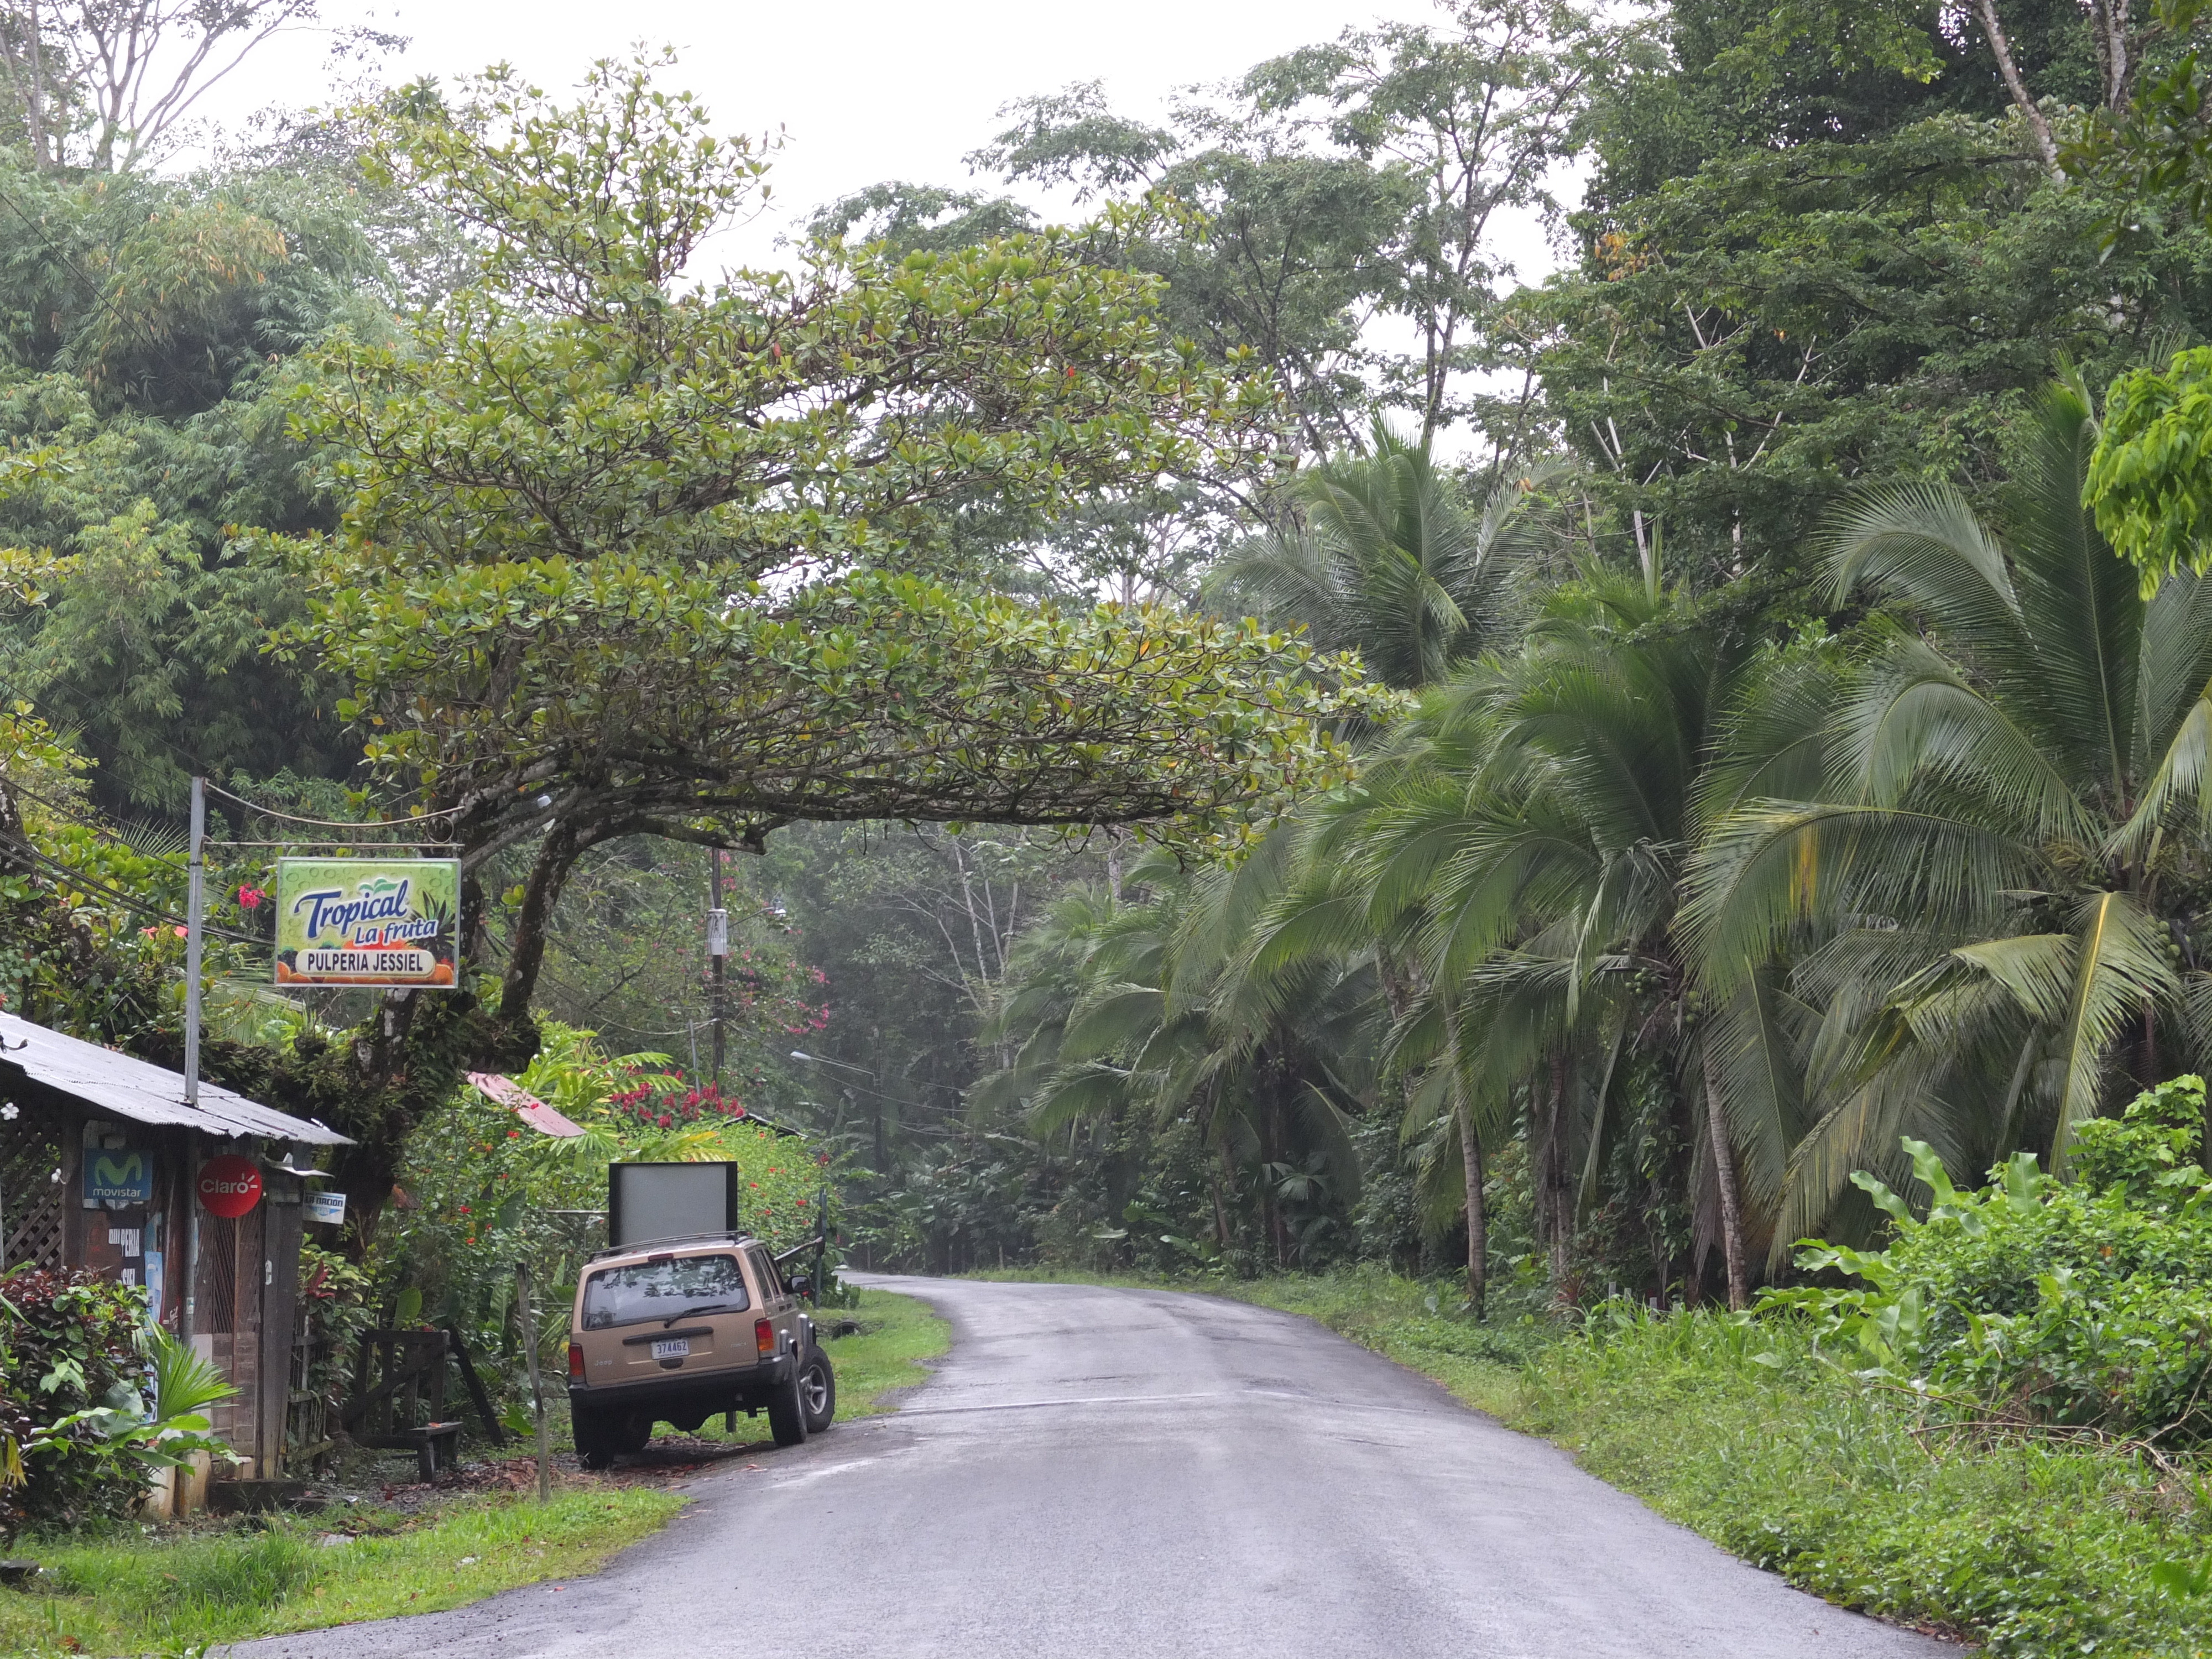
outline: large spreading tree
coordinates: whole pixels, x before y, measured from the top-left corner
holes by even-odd
[[[1018,508],[1035,522],[1154,480],[1225,481],[1265,465],[1271,386],[1213,369],[1158,325],[1155,283],[1095,254],[1129,226],[1023,234],[945,254],[809,245],[796,273],[740,270],[696,281],[702,243],[757,201],[765,164],[745,143],[714,137],[696,101],[653,87],[651,64],[601,65],[569,106],[494,73],[449,100],[417,87],[366,116],[375,165],[472,228],[479,275],[397,340],[340,343],[303,398],[302,430],[335,450],[350,504],[338,534],[301,549],[317,603],[296,643],[356,686],[343,711],[369,727],[373,763],[416,796],[473,876],[509,848],[529,852],[498,1002],[508,1021],[526,1015],[562,881],[587,848],[638,833],[744,849],[790,821],[878,818],[1074,825],[1176,822],[1218,829],[1332,771],[1339,754],[1317,719],[1364,699],[1353,672],[1262,628],[1140,607],[1051,608],[993,591],[972,579],[963,521]]]

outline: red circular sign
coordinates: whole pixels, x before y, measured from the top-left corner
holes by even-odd
[[[204,1207],[217,1217],[237,1218],[247,1213],[258,1201],[262,1193],[262,1178],[253,1161],[234,1154],[214,1158],[201,1167],[196,1185],[199,1199]]]

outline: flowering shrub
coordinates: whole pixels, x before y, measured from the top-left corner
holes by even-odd
[[[144,1292],[80,1270],[61,1273],[21,1267],[0,1279],[0,1536],[27,1528],[58,1528],[125,1514],[145,1495],[146,1474],[131,1462],[107,1456],[100,1425],[88,1413],[137,1401],[152,1381],[152,1369],[137,1339],[147,1316]]]
[[[514,1111],[471,1088],[412,1136],[400,1185],[406,1197],[379,1237],[379,1254],[421,1294],[421,1311],[434,1323],[455,1322],[477,1333],[471,1341],[519,1362],[511,1307],[515,1261],[530,1261],[541,1281],[548,1355],[565,1339],[565,1319],[581,1261],[605,1241],[604,1228],[592,1215],[605,1209],[609,1162],[731,1160],[741,1167],[742,1223],[780,1251],[813,1235],[827,1171],[805,1144],[751,1120],[738,1099],[663,1072],[660,1055],[607,1056],[589,1032],[543,1020],[541,1052],[516,1081],[584,1129],[581,1138],[550,1138],[521,1124]]]
[[[644,1127],[667,1129],[716,1119],[741,1120],[748,1116],[746,1106],[736,1097],[723,1095],[718,1085],[710,1082],[693,1085],[679,1074],[666,1073],[643,1077],[633,1086],[610,1096],[606,1104],[611,1115]]]

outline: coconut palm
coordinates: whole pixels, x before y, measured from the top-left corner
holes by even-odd
[[[1419,1137],[1447,1112],[1466,1165],[1471,1298],[1481,1297],[1480,1149],[1523,1115],[1529,1128],[1540,1217],[1562,1294],[1577,1200],[1595,1185],[1618,1079],[1639,1061],[1660,1066],[1704,1142],[1698,1187],[1739,1306],[1747,1291],[1747,1242],[1771,1212],[1795,1122],[1795,1091],[1765,980],[1720,1004],[1696,1007],[1679,920],[1679,879],[1715,804],[1819,776],[1790,724],[1744,717],[1746,708],[1796,706],[1758,642],[1726,617],[1662,588],[1656,572],[1638,578],[1600,572],[1544,598],[1520,653],[1482,665],[1431,694],[1317,837],[1314,868],[1326,873],[1282,906],[1257,951],[1264,963],[1351,945],[1361,934],[1389,940],[1416,969],[1417,992],[1397,1008],[1389,1060],[1426,1079],[1410,1097],[1409,1132]],[[1753,1179],[1747,1214],[1739,1171]]]
[[[1260,617],[1303,623],[1318,648],[1358,651],[1372,677],[1396,689],[1417,689],[1434,683],[1498,641],[1514,611],[1516,580],[1537,547],[1537,523],[1527,509],[1536,489],[1559,469],[1547,463],[1497,485],[1478,512],[1468,511],[1456,483],[1435,463],[1427,443],[1399,437],[1378,417],[1366,453],[1339,458],[1300,476],[1291,490],[1298,520],[1291,530],[1260,537],[1228,556],[1206,580],[1206,597],[1218,606]]]
[[[1033,1132],[1048,1136],[1083,1121],[1133,1112],[1161,1123],[1188,1117],[1218,1160],[1213,1184],[1217,1243],[1229,1245],[1228,1188],[1249,1184],[1258,1192],[1261,1224],[1285,1266],[1294,1243],[1281,1198],[1357,1195],[1359,1172],[1344,1123],[1367,1089],[1373,974],[1364,958],[1314,962],[1264,979],[1236,970],[1239,950],[1255,920],[1279,894],[1295,840],[1287,828],[1267,838],[1237,866],[1184,870],[1165,854],[1138,860],[1127,879],[1148,896],[1138,903],[1065,902],[1026,939],[1007,978],[1018,987],[1003,1018],[1006,1033],[1028,1032],[1014,1063],[979,1085],[975,1098],[982,1109],[1022,1103]]]
[[[1753,799],[1717,822],[1694,865],[1688,919],[1706,986],[1723,996],[1790,957],[1811,1126],[1790,1160],[1778,1249],[1826,1218],[1861,1167],[1902,1185],[1900,1136],[1925,1139],[1962,1175],[2028,1146],[2063,1164],[2074,1129],[2133,1088],[2169,1075],[2199,1052],[2188,1004],[2207,984],[2189,928],[2211,875],[2212,582],[2171,577],[2147,601],[2080,504],[2094,425],[2078,387],[2051,392],[2036,419],[2009,539],[2001,539],[1954,488],[1921,483],[1873,492],[1841,516],[1827,550],[1837,599],[1869,595],[1899,618],[1852,674],[1826,734],[1826,786],[1808,798]]]

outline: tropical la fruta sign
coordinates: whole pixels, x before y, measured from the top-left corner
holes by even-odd
[[[276,981],[281,985],[367,985],[444,988],[457,982],[460,875],[456,860],[281,859],[277,865]]]

